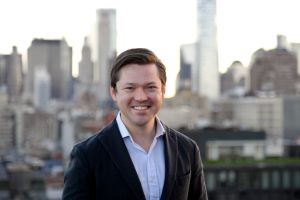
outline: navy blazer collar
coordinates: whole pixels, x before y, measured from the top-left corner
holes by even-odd
[[[109,155],[119,171],[121,175],[138,200],[145,199],[144,193],[136,171],[135,170],[134,166],[124,142],[122,138],[117,124],[116,119],[115,118],[110,125],[105,128],[105,135],[102,135],[101,140],[100,140]],[[175,134],[170,134],[170,129],[164,125],[166,132],[163,137],[164,137],[165,155],[166,162],[165,166],[166,170],[165,177],[165,181],[162,194],[161,199],[168,199],[170,195],[175,181],[177,170],[177,158],[178,152],[177,143],[177,139]]]
[[[178,157],[177,139],[176,135],[170,133],[170,129],[166,126],[164,125],[165,130],[167,134],[164,134],[165,154],[165,181],[163,191],[162,193],[161,200],[170,199],[171,192],[175,182],[177,171],[177,155]]]

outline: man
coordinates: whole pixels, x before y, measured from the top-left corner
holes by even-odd
[[[166,73],[164,64],[158,59],[154,53],[147,49],[138,48],[128,50],[120,54],[116,59],[112,67],[110,92],[120,111],[112,123],[90,138],[76,145],[72,151],[69,167],[65,175],[65,184],[63,195],[63,200],[72,199],[101,199],[110,200],[114,199],[135,200],[183,200],[187,199],[196,200],[208,199],[204,179],[203,168],[198,147],[194,141],[164,125],[156,116],[161,107],[165,92],[166,80]]]

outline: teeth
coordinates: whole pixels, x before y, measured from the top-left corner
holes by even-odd
[[[147,106],[134,106],[134,109],[139,110],[143,110],[147,109]]]

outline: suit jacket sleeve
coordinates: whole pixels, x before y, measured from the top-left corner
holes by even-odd
[[[203,165],[201,160],[200,153],[198,146],[195,143],[194,148],[194,162],[192,168],[192,174],[190,186],[189,191],[189,195],[188,199],[191,200],[206,200],[208,199],[206,187],[204,174],[203,169]]]
[[[62,200],[70,200],[95,199],[94,194],[95,194],[93,190],[94,186],[92,184],[93,182],[90,168],[87,161],[86,157],[83,152],[79,148],[75,146],[72,151],[71,154],[70,162],[64,178],[64,187]]]

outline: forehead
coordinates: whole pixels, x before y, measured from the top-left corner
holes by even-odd
[[[160,82],[159,72],[156,65],[151,63],[152,64],[128,64],[123,67],[120,71],[120,75],[119,80],[121,82],[144,82],[149,81],[154,82],[158,81]]]

